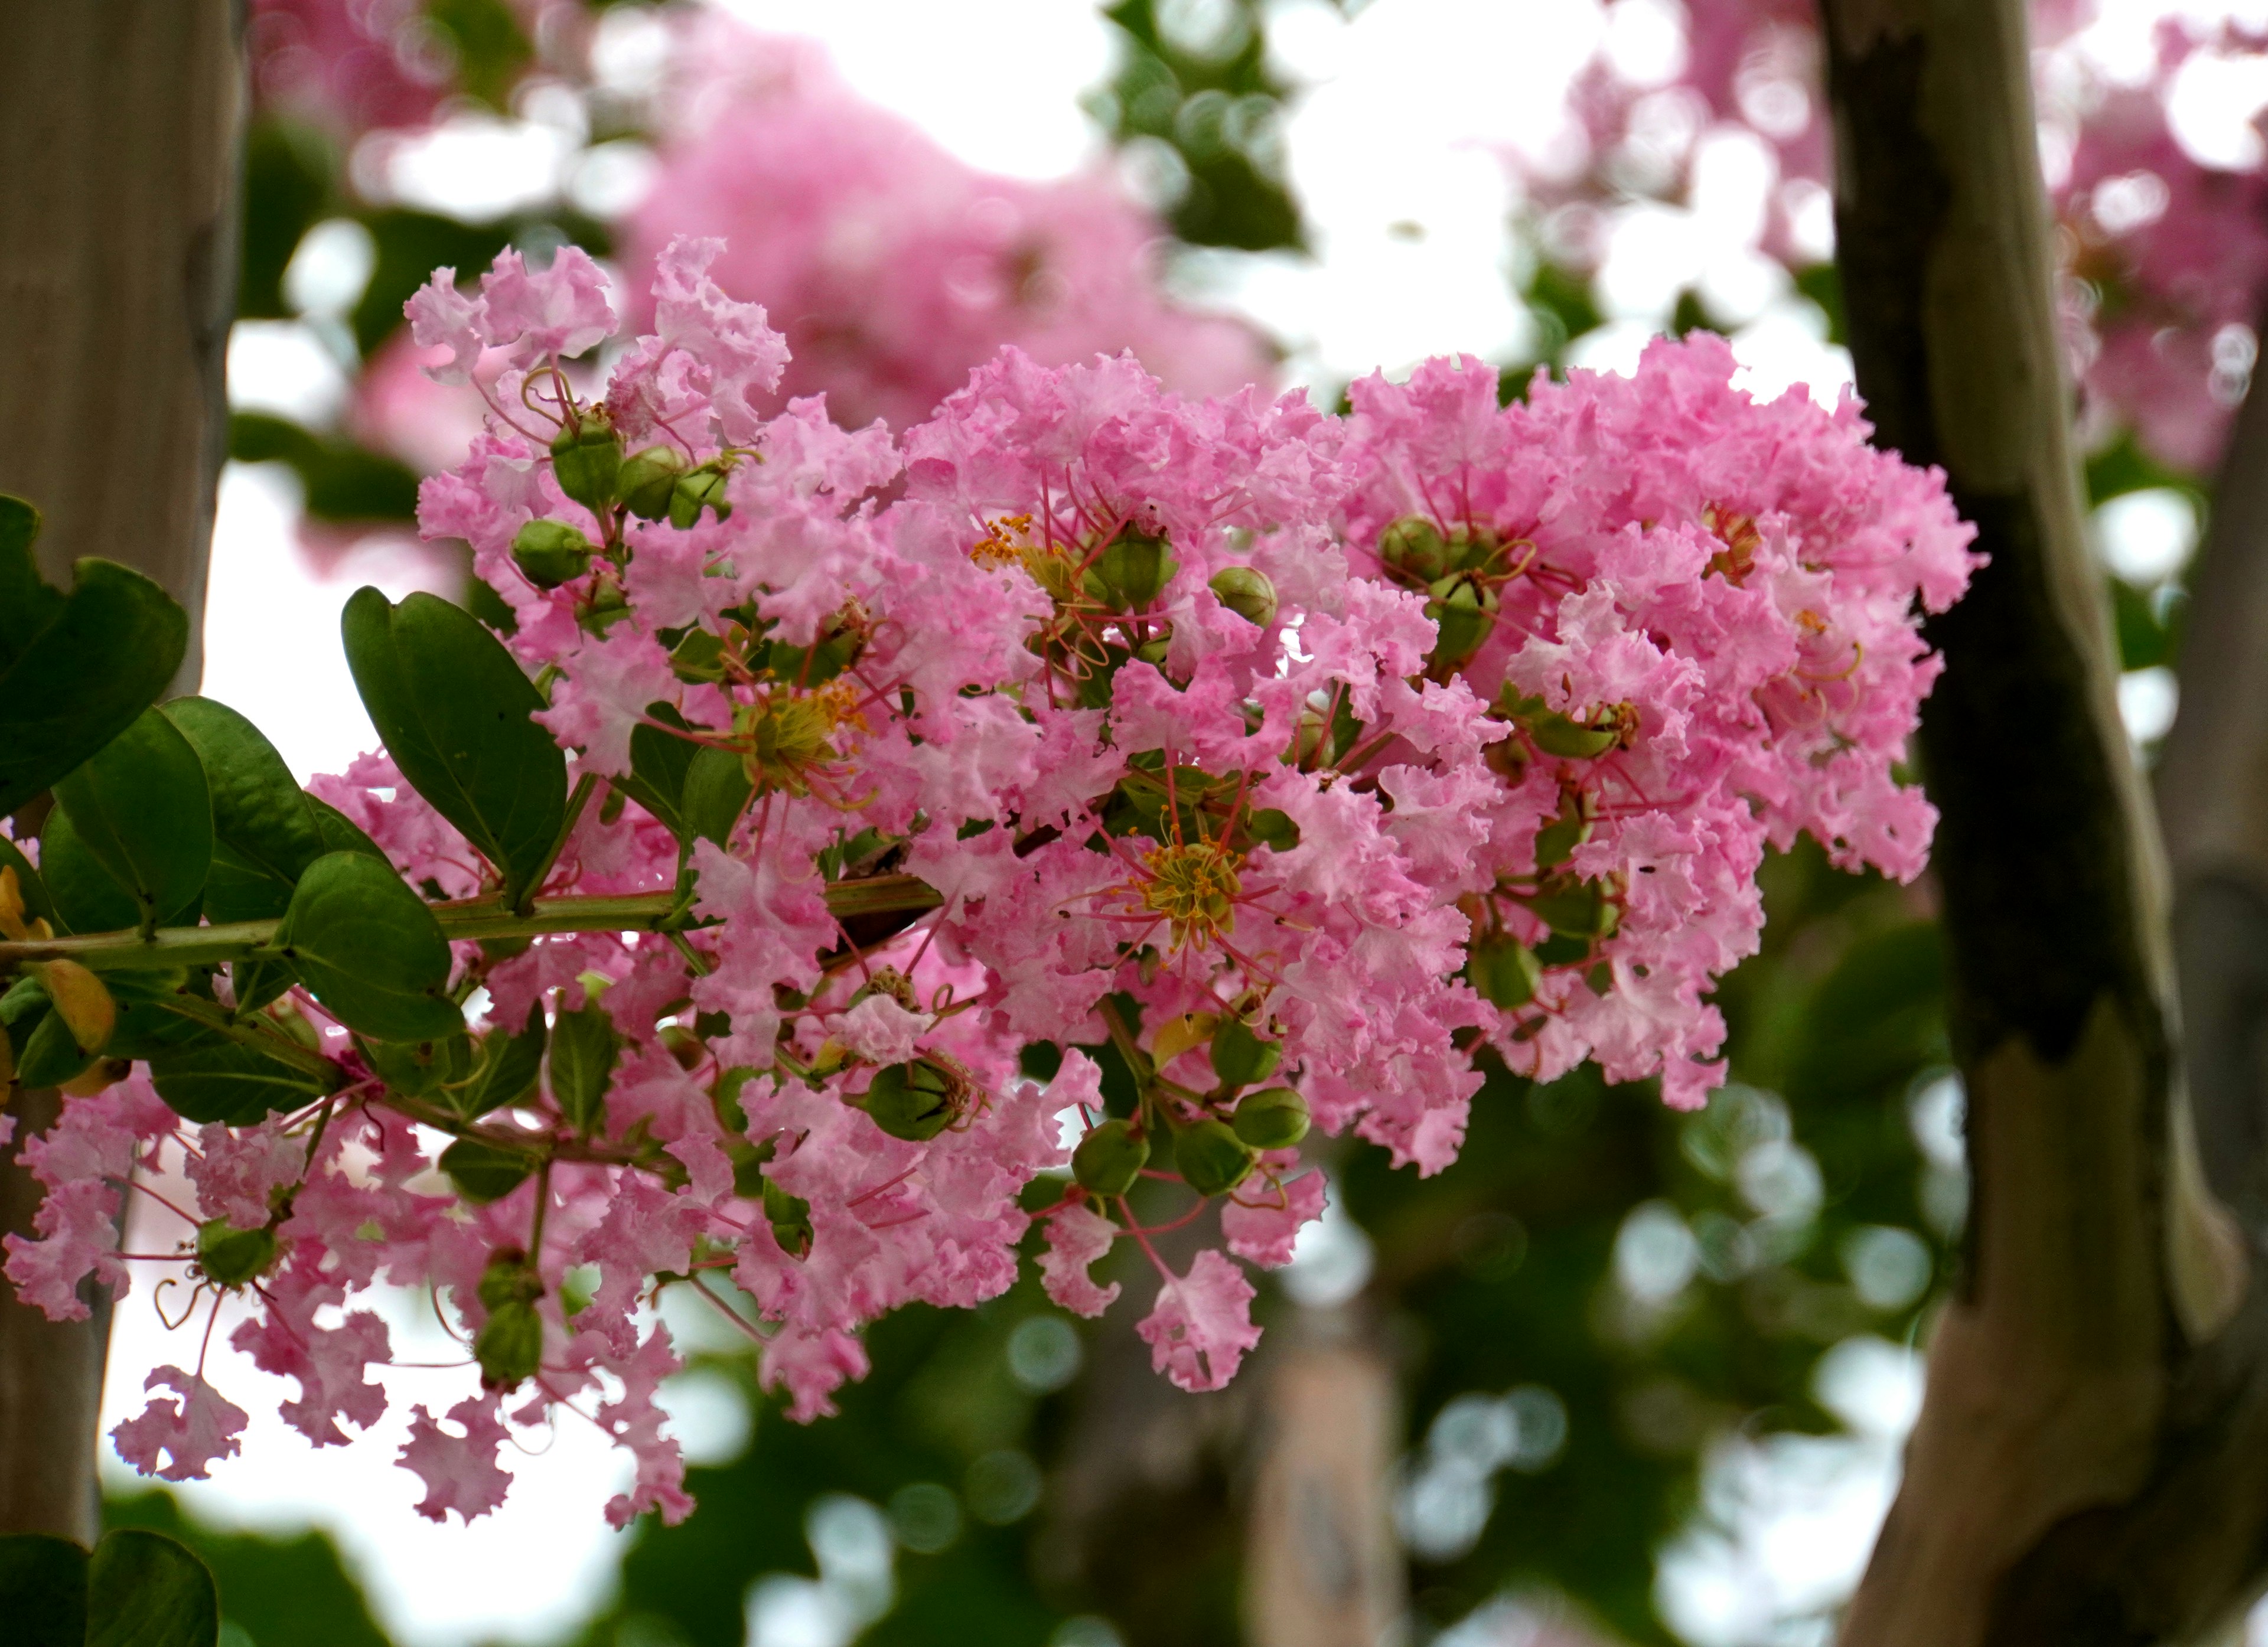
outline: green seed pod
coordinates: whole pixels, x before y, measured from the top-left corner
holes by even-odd
[[[1166,538],[1143,535],[1130,529],[1120,533],[1096,559],[1089,572],[1101,585],[1098,597],[1117,611],[1139,612],[1149,608],[1178,569],[1178,561]]]
[[[622,442],[603,414],[588,410],[563,427],[551,444],[555,476],[562,491],[570,498],[597,512],[613,503],[622,465]]]
[[[543,1344],[543,1324],[534,1303],[513,1300],[495,1308],[475,1336],[473,1349],[481,1370],[482,1388],[504,1393],[516,1388],[539,1369]]]
[[[954,1099],[954,1079],[949,1072],[925,1059],[880,1068],[865,1093],[849,1095],[846,1101],[865,1111],[888,1136],[912,1142],[927,1142],[946,1129],[956,1118],[957,1107]]]
[[[652,445],[634,453],[622,465],[616,483],[616,492],[632,514],[646,520],[659,520],[668,516],[676,483],[688,466],[685,455],[671,445]]]
[[[1592,759],[1616,747],[1621,741],[1619,726],[1610,724],[1598,727],[1584,725],[1564,715],[1548,711],[1528,722],[1529,735],[1537,748],[1546,754],[1566,758]]]
[[[1311,1119],[1306,1100],[1294,1090],[1279,1086],[1248,1094],[1241,1101],[1231,1123],[1237,1138],[1256,1150],[1288,1148],[1297,1144],[1307,1133]]]
[[[1381,535],[1379,547],[1380,559],[1388,569],[1429,585],[1447,572],[1453,556],[1449,543],[1432,520],[1412,515],[1390,524]]]
[[[1532,1001],[1541,977],[1541,964],[1535,953],[1516,939],[1499,932],[1476,938],[1469,948],[1467,974],[1474,988],[1484,998],[1500,1009],[1513,1009]]]
[[[1123,1195],[1133,1186],[1149,1158],[1150,1148],[1146,1138],[1133,1130],[1127,1121],[1115,1118],[1104,1121],[1088,1132],[1073,1151],[1072,1168],[1076,1181],[1094,1195],[1110,1196]]]
[[[540,1275],[529,1262],[524,1251],[517,1246],[504,1246],[494,1250],[477,1286],[477,1295],[483,1306],[493,1312],[512,1302],[530,1303],[541,1297],[544,1290]]]
[[[1255,568],[1238,565],[1225,568],[1211,577],[1208,585],[1227,608],[1258,627],[1265,629],[1275,621],[1279,605],[1271,580]]]
[[[242,1286],[266,1272],[277,1254],[277,1240],[272,1226],[265,1225],[247,1230],[236,1229],[225,1219],[216,1217],[199,1225],[196,1246],[198,1265],[208,1280],[225,1290]]]
[[[1427,602],[1424,614],[1437,624],[1438,640],[1429,657],[1429,665],[1435,669],[1454,669],[1476,656],[1493,631],[1498,600],[1494,592],[1461,577],[1440,579],[1433,586],[1434,598]]]
[[[704,508],[720,521],[729,518],[733,507],[726,499],[726,470],[720,461],[714,460],[682,475],[674,484],[666,513],[673,526],[686,531],[696,525]]]
[[[534,586],[548,591],[586,574],[594,547],[582,533],[566,523],[540,518],[523,525],[512,540],[512,554],[517,566]]]
[[[1281,1059],[1281,1044],[1262,1040],[1241,1019],[1229,1018],[1219,1024],[1208,1051],[1216,1076],[1231,1090],[1257,1084],[1272,1074]]]
[[[1587,840],[1592,831],[1592,820],[1586,812],[1580,797],[1571,792],[1565,798],[1559,815],[1538,831],[1535,842],[1535,860],[1538,870],[1552,869],[1567,861],[1575,849]]]
[[[790,1256],[800,1260],[809,1254],[814,1234],[808,1202],[791,1195],[768,1178],[763,1181],[762,1198],[765,1217],[780,1247]]]
[[[1235,1188],[1248,1175],[1255,1164],[1254,1152],[1228,1124],[1209,1117],[1175,1133],[1175,1165],[1189,1186],[1206,1197],[1225,1194]]]

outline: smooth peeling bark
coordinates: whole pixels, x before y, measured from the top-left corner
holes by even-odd
[[[2171,1641],[2210,1622],[2235,1601],[2258,1558],[2263,1502],[2256,1493],[2229,1536],[2222,1496],[2199,1490],[2228,1445],[2232,1393],[2248,1386],[2247,1316],[2224,1332],[2248,1278],[2226,1215],[2204,1192],[2175,1078],[2171,972],[2158,836],[2117,712],[2108,612],[2087,552],[2051,295],[2051,228],[2038,172],[2021,0],[1826,0],[1830,87],[1837,151],[1837,249],[1857,375],[1881,445],[1944,471],[1990,562],[1963,601],[1929,628],[1948,665],[1925,711],[1921,748],[1941,821],[1933,860],[1943,887],[1954,1034],[1967,1086],[1974,1194],[1965,1271],[1930,1343],[1928,1390],[1901,1489],[1845,1626],[1852,1645]]]
[[[68,587],[76,559],[95,555],[132,565],[164,585],[191,613],[191,640],[173,690],[194,691],[202,666],[199,638],[217,477],[226,443],[223,366],[235,298],[238,180],[244,92],[239,0],[12,0],[0,7],[0,489],[31,498],[46,516],[39,549],[48,577]],[[95,1438],[109,1309],[97,1301],[88,1322],[49,1323],[0,1283],[0,1534],[38,1531],[92,1543],[99,1530]],[[0,1159],[0,1224],[26,1234],[40,1189],[10,1158]],[[18,1092],[10,1103],[20,1139],[52,1121],[56,1095]]]

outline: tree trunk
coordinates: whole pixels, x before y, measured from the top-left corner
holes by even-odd
[[[94,555],[136,566],[166,586],[191,613],[191,643],[173,689],[193,691],[201,673],[200,627],[218,470],[225,449],[225,349],[235,302],[238,178],[244,101],[241,0],[10,0],[0,12],[0,489],[31,498],[47,517],[40,550],[48,577],[68,587],[73,561]],[[17,1302],[0,1281],[0,1533],[40,1531],[92,1543],[100,1513],[93,1464],[108,1309],[86,1322],[54,1324]],[[27,1233],[40,1187],[11,1160],[0,1162],[0,1228]],[[54,1093],[18,1093],[11,1107],[21,1138],[53,1119]]]
[[[2230,1217],[2205,1188],[2176,1071],[2170,958],[2157,835],[2115,709],[2113,656],[2099,580],[2086,555],[2051,293],[2051,231],[2038,173],[2021,0],[1824,0],[1837,159],[1838,255],[1857,374],[1882,445],[1940,467],[1991,561],[1962,605],[1930,627],[1948,666],[1925,712],[1922,749],[1941,822],[1935,860],[1944,889],[1954,1038],[1967,1085],[1975,1198],[1964,1274],[1930,1344],[1928,1390],[1900,1490],[1845,1626],[1849,1645],[2154,1642],[2192,1636],[2239,1600],[2262,1558],[2268,1507],[2268,1305]]]

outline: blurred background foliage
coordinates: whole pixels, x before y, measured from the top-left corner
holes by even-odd
[[[740,1457],[691,1472],[699,1512],[679,1528],[640,1527],[610,1607],[584,1629],[577,1647],[694,1647],[851,1639],[877,1647],[1209,1647],[1237,1642],[1244,1516],[1274,1346],[1308,1330],[1374,1344],[1395,1373],[1405,1440],[1394,1489],[1415,1640],[1528,1641],[1480,1630],[1506,1597],[1570,1641],[1673,1642],[1659,1575],[1678,1541],[1729,1535],[1723,1475],[1738,1450],[1844,1430],[1831,1373],[1841,1345],[1912,1346],[1934,1296],[1955,1276],[1966,1193],[1929,891],[1837,873],[1808,846],[1768,864],[1764,949],[1722,985],[1734,1080],[1698,1114],[1668,1112],[1649,1086],[1607,1087],[1588,1070],[1544,1086],[1492,1073],[1460,1160],[1425,1184],[1366,1149],[1337,1156],[1331,1250],[1264,1293],[1270,1337],[1232,1391],[1186,1398],[1152,1378],[1130,1327],[1146,1304],[1129,1253],[1130,1303],[1098,1324],[1068,1319],[1027,1282],[974,1312],[905,1309],[869,1333],[873,1375],[843,1392],[841,1416],[799,1428],[754,1389],[744,1355],[703,1355],[710,1375],[737,1381],[757,1418]],[[1088,111],[1167,202],[1173,231],[1190,246],[1299,249],[1304,235],[1275,134],[1290,88],[1271,75],[1258,0],[1208,7],[1204,32],[1166,27],[1167,0],[1108,4],[1123,49]],[[364,201],[334,138],[271,110],[249,136],[240,316],[298,318],[288,273],[309,232],[345,219],[369,237],[370,280],[335,325],[341,355],[368,359],[400,326],[401,304],[437,264],[476,269],[504,246],[608,247],[605,225],[566,204],[480,223]],[[154,1491],[112,1502],[113,1524],[157,1526],[193,1542],[218,1574],[232,1647],[384,1647],[385,1637],[321,1534],[276,1540],[200,1527]],[[416,475],[342,431],[239,412],[231,454],[292,467],[319,521],[408,522]],[[465,96],[504,109],[536,49],[498,0],[428,0]],[[1541,253],[1515,281],[1535,321],[1528,358],[1500,362],[1507,400],[1602,320],[1582,267]],[[2126,668],[2167,665],[2180,640],[2181,592],[2112,580]],[[2122,441],[2089,462],[2096,502],[2155,487],[2204,494]],[[637,135],[636,109],[597,107],[592,141]],[[1827,268],[1799,282],[1832,321],[1838,301]],[[1690,297],[1677,324],[1711,324]]]

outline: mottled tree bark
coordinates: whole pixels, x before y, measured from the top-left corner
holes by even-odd
[[[1824,0],[1837,159],[1838,256],[1858,378],[1883,445],[1939,466],[1991,561],[1962,605],[1930,627],[1948,667],[1924,715],[1923,753],[1942,821],[1934,860],[1944,888],[1955,1047],[1966,1077],[1975,1197],[1965,1271],[1930,1344],[1929,1388],[1901,1489],[1845,1624],[1852,1645],[2178,1642],[2212,1625],[2245,1595],[2268,1548],[2268,1299],[2230,1214],[2205,1186],[2176,1062],[2171,963],[2159,840],[2115,710],[2115,665],[2099,581],[2086,555],[2051,290],[2050,227],[2038,173],[2021,0]]]
[[[244,94],[240,0],[12,0],[0,7],[0,488],[32,499],[47,518],[40,550],[48,578],[68,587],[72,562],[93,555],[133,565],[164,584],[191,612],[191,642],[174,689],[193,691],[201,672],[200,626],[217,476],[226,444],[223,367],[235,294],[236,210]],[[94,1460],[107,1309],[84,1323],[49,1324],[0,1283],[0,1533],[45,1532],[92,1542],[99,1525]],[[0,1163],[0,1228],[27,1232],[39,1187],[11,1160]],[[18,1093],[10,1106],[21,1138],[53,1119],[54,1093]]]

